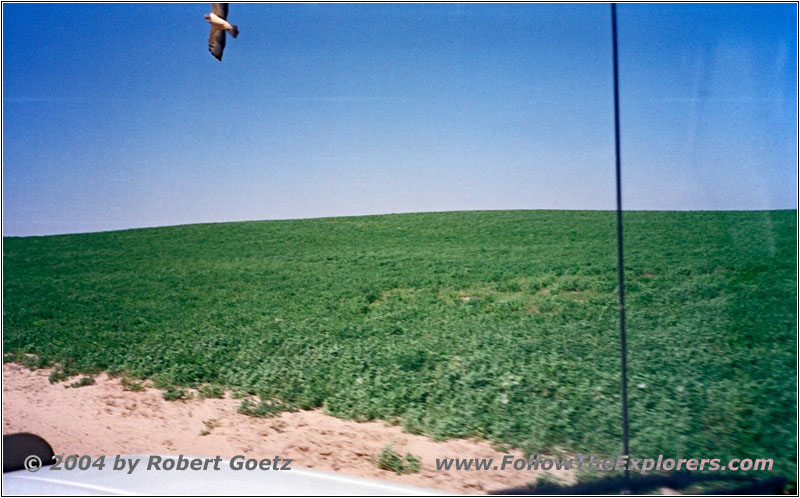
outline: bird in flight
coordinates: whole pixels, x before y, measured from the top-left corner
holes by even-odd
[[[212,3],[212,12],[203,17],[210,22],[211,28],[209,40],[209,52],[221,62],[226,40],[226,31],[230,32],[235,39],[238,35],[239,31],[237,25],[232,25],[226,20],[228,13],[228,3]]]

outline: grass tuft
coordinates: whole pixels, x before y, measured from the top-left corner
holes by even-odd
[[[242,414],[254,417],[263,418],[272,418],[278,415],[283,411],[291,409],[283,403],[271,400],[262,400],[257,403],[249,399],[243,399],[237,411]]]
[[[407,452],[404,457],[392,449],[392,444],[385,447],[375,461],[379,468],[386,470],[392,471],[398,474],[406,474],[419,472],[421,467],[421,459]]]
[[[122,386],[125,391],[139,392],[145,390],[144,382],[134,380],[127,377],[123,377],[120,382]]]
[[[163,391],[162,395],[165,400],[170,401],[185,400],[190,399],[193,397],[192,393],[182,388],[174,387],[170,387]]]
[[[223,388],[219,386],[215,385],[210,385],[206,384],[199,387],[198,391],[200,398],[224,398],[225,392]]]
[[[64,388],[77,388],[91,385],[95,384],[95,379],[90,376],[85,376],[77,381],[72,383]]]

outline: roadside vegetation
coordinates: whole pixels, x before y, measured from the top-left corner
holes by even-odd
[[[391,444],[384,448],[375,461],[379,468],[395,472],[397,474],[406,474],[419,472],[421,468],[421,458],[406,452],[404,457],[392,449]]]
[[[19,361],[33,368],[56,365],[55,377],[103,371],[121,372],[132,391],[140,387],[134,379],[150,379],[177,400],[191,387],[209,398],[229,390],[243,400],[242,411],[269,417],[279,410],[321,407],[336,416],[360,420],[383,419],[438,438],[475,436],[533,452],[620,453],[619,358],[615,222],[612,212],[566,211],[500,211],[439,213],[196,225],[50,237],[4,238],[4,349],[6,361]],[[632,212],[624,213],[631,447],[634,458],[775,458],[775,469],[795,480],[797,381],[796,211],[763,212]]]

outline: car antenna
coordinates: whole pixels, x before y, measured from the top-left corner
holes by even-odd
[[[621,388],[622,422],[622,432],[623,454],[629,457],[628,401],[627,396],[627,367],[624,286],[623,244],[621,180],[619,105],[618,61],[616,3],[611,3],[611,11],[613,62],[614,119],[615,133],[616,198],[617,251],[617,258],[619,293],[619,306],[620,328]],[[629,480],[629,470],[626,463],[625,472],[625,482]]]

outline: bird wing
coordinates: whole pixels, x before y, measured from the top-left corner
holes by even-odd
[[[212,26],[210,34],[209,43],[209,52],[221,62],[226,40],[225,31],[221,29],[217,29]]]
[[[223,19],[227,19],[229,3],[212,3],[212,12],[216,15]]]

